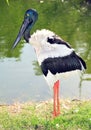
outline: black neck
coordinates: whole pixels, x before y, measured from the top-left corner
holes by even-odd
[[[30,30],[28,29],[27,29],[24,34],[24,36],[23,36],[27,43],[28,42],[29,43],[30,34]]]

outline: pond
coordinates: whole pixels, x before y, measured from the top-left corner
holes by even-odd
[[[69,43],[81,57],[85,60],[87,65],[87,69],[85,73],[80,78],[79,75],[71,75],[65,79],[63,77],[61,80],[60,94],[62,98],[69,98],[74,99],[72,98],[90,99],[91,97],[91,42],[91,5],[88,4],[84,2],[81,2],[72,0],[69,2],[66,0],[52,0],[48,1],[48,0],[44,1],[36,0],[19,0],[13,1],[15,0],[10,0],[8,5],[5,0],[1,0],[3,1],[0,1],[0,104],[5,103],[11,103],[17,101],[23,102],[32,100],[35,101],[40,101],[47,100],[51,98],[52,98],[52,93],[46,83],[37,62],[36,54],[35,53],[33,47],[22,39],[21,43],[12,51],[11,52],[11,47],[18,33],[20,27],[23,20],[24,14],[27,9],[32,8],[36,9],[38,12],[39,16],[38,20],[33,28],[31,32],[31,34],[37,30],[37,29],[41,29],[43,28],[48,29],[53,31],[63,39]]]

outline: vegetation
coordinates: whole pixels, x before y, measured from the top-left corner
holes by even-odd
[[[85,4],[88,3],[88,4],[91,4],[91,0],[81,0],[79,1],[80,3],[85,3]],[[9,0],[6,0],[7,4],[9,5]],[[43,1],[40,0],[42,4]],[[66,0],[61,0],[61,1],[66,1]],[[78,1],[77,1],[78,2]]]
[[[6,1],[9,6],[9,1],[7,0]]]
[[[82,102],[77,100],[73,101],[67,100],[62,100],[61,103],[61,114],[59,117],[53,118],[52,115],[52,111],[51,113],[52,107],[52,101],[50,101],[39,103],[26,103],[24,104],[16,103],[12,105],[8,106],[1,106],[0,109],[0,130],[91,130],[91,101],[82,101]]]

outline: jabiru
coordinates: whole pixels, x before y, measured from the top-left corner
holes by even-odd
[[[84,60],[79,56],[75,53],[74,49],[72,48],[71,47],[68,43],[63,40],[57,35],[53,32],[49,30],[44,29],[40,30],[38,30],[34,33],[31,35],[30,36],[30,31],[33,26],[37,20],[38,18],[38,14],[36,10],[32,9],[28,9],[25,13],[24,18],[24,20],[22,24],[19,32],[16,38],[16,39],[13,44],[12,49],[13,49],[17,46],[23,35],[23,37],[25,40],[27,42],[32,44],[35,50],[39,64],[46,80],[49,86],[49,87],[53,87],[54,96],[53,115],[54,117],[59,115],[60,113],[60,109],[59,92],[59,84],[60,84],[59,80],[62,75],[72,72],[77,71],[81,71],[86,69],[86,64]]]

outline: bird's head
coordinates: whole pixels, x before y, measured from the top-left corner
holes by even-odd
[[[12,47],[12,49],[16,47],[17,43],[18,44],[22,37],[23,36],[27,43],[28,42],[29,42],[30,35],[30,31],[33,26],[38,18],[38,12],[37,14],[36,10],[32,9],[30,9],[26,11],[24,16],[24,20],[21,26],[20,30],[14,43]]]

